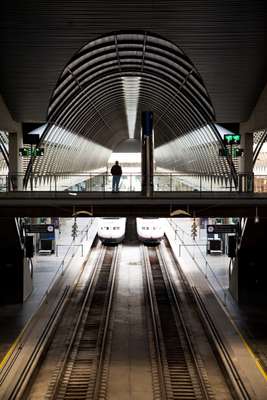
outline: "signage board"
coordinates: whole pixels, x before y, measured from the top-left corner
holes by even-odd
[[[146,111],[142,112],[142,131],[144,136],[152,136],[153,130],[153,113],[150,111]]]
[[[233,149],[232,147],[232,156],[231,154],[231,150],[230,152],[229,148],[220,148],[219,151],[219,156],[224,157],[230,156],[235,157],[241,157],[244,151],[243,149],[238,148],[234,147]]]
[[[210,234],[231,233],[236,233],[237,231],[237,225],[233,224],[215,224],[213,225],[207,225],[207,233]]]
[[[25,229],[27,233],[53,233],[54,231],[54,225],[50,224],[28,224],[30,225],[25,225]]]

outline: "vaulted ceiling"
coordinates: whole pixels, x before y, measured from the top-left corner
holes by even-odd
[[[58,164],[55,148],[62,152],[60,171],[70,167],[68,160],[79,170],[105,164],[110,153],[121,141],[138,137],[140,130],[140,112],[145,109],[154,111],[156,127],[155,132],[156,156],[162,166],[170,168],[176,166],[179,170],[221,173],[228,170],[227,162],[217,157],[221,138],[212,122],[237,123],[248,119],[266,82],[267,7],[265,0],[176,0],[137,0],[133,2],[122,0],[26,0],[3,0],[1,4],[0,23],[0,92],[14,120],[21,122],[48,122],[45,133],[48,158],[40,169],[48,169],[54,160],[54,169]],[[87,161],[89,151],[91,163]]]
[[[42,138],[52,151],[47,151],[47,158],[38,163],[39,172],[53,168],[64,170],[69,165],[68,171],[89,169],[93,166],[106,165],[108,154],[103,147],[114,150],[120,142],[130,139],[140,139],[141,123],[141,111],[150,109],[154,114],[154,134],[157,160],[161,166],[169,168],[175,164],[175,168],[186,172],[219,173],[227,172],[227,160],[219,158],[220,136],[213,122],[215,118],[213,106],[201,77],[193,64],[183,51],[172,43],[155,34],[141,31],[119,31],[101,37],[89,43],[76,52],[64,69],[53,92],[48,111],[48,123]],[[94,144],[99,147],[92,152],[88,147],[92,149]],[[205,162],[205,153],[209,155],[209,162]],[[52,156],[55,152],[57,157]],[[63,156],[59,157],[60,152]]]
[[[153,32],[162,36],[180,47],[191,60],[202,77],[215,109],[216,121],[221,122],[237,122],[247,120],[266,81],[266,0],[233,0],[227,1],[211,0],[136,0],[132,2],[123,0],[38,0],[3,0],[1,4],[0,21],[0,89],[6,103],[14,119],[18,121],[45,121],[50,97],[58,79],[64,68],[75,53],[87,43],[106,33],[122,30],[141,30]]]

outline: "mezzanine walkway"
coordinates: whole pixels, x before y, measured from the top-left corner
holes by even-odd
[[[68,217],[76,213],[81,216],[84,214],[92,216],[147,216],[160,217],[181,216],[200,217],[204,216],[217,217],[235,216],[236,217],[255,217],[256,209],[259,217],[267,217],[267,193],[212,192],[155,192],[149,197],[144,196],[141,192],[120,192],[116,193],[108,192],[72,192],[68,191],[60,192],[20,192],[4,192],[0,193],[0,217],[10,216],[55,216]],[[79,214],[79,210],[84,213]]]

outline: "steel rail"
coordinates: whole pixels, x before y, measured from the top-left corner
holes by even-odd
[[[110,295],[107,300],[108,301],[105,321],[100,349],[99,359],[98,364],[97,374],[95,382],[95,388],[93,398],[93,400],[98,400],[101,388],[103,367],[105,359],[105,355],[107,340],[108,330],[110,322],[111,316],[112,307],[116,278],[116,274],[118,265],[119,255],[121,252],[121,245],[119,245],[115,254],[112,261],[112,273],[111,280]]]
[[[219,333],[196,287],[190,284],[185,274],[178,263],[176,263],[176,267],[180,276],[180,279],[182,283],[188,290],[191,295],[196,306],[199,317],[208,339],[215,353],[220,366],[227,376],[227,382],[229,382],[235,399],[240,400],[250,400],[251,398],[232,359],[232,358]],[[172,289],[176,298],[177,289],[172,283]],[[170,276],[165,260],[164,260],[166,273]]]
[[[213,322],[203,301],[196,287],[192,287],[192,291],[194,299],[198,308],[199,313],[202,320],[205,328],[208,333],[208,337],[216,353],[219,358],[220,362],[228,377],[232,388],[235,394],[235,399],[240,400],[251,400],[251,396],[250,396],[240,375],[234,363],[230,354]]]
[[[163,353],[162,344],[161,346],[162,341],[161,336],[162,338],[162,334],[160,331],[160,325],[158,312],[156,303],[155,294],[153,291],[152,279],[150,270],[149,269],[149,262],[148,255],[145,249],[144,245],[142,245],[141,250],[145,271],[145,283],[148,294],[149,303],[150,309],[149,308],[153,330],[154,336],[153,340],[156,354],[157,362],[157,371],[159,378],[159,385],[161,394],[160,397],[161,400],[168,400],[167,394],[166,385],[164,377],[165,373],[163,371],[164,367],[164,363],[163,359],[165,358]]]
[[[177,304],[171,291],[169,282],[164,270],[162,259],[157,250],[150,248],[150,253],[147,264],[152,265],[148,270],[149,282],[152,287],[152,293],[154,292],[154,305],[158,318],[157,323],[158,325],[156,329],[162,331],[160,347],[163,352],[166,366],[163,370],[163,374],[167,382],[165,382],[166,388],[166,399],[183,399],[185,398],[196,399],[200,398],[207,400],[212,397],[208,390],[208,385],[204,380],[203,376],[200,370],[199,362],[196,356],[191,342],[189,338],[189,334],[185,324],[176,314],[182,311],[176,307]]]
[[[160,252],[158,248],[156,249],[161,268],[164,272],[163,277],[168,281],[166,286],[170,295],[175,306],[175,310],[177,311],[177,315],[182,326],[183,330],[187,343],[189,349],[194,363],[199,380],[201,389],[202,391],[203,399],[209,399],[210,396],[207,390],[206,385],[201,372],[194,347],[184,319],[182,311],[179,305],[179,302],[177,298],[177,292],[174,286],[171,276],[167,267],[165,258],[162,254],[162,242],[160,248]]]
[[[21,372],[20,376],[17,378],[15,383],[11,390],[9,389],[9,394],[3,396],[1,399],[6,399],[11,400],[16,399],[20,399],[26,389],[31,377],[35,370],[38,364],[38,362],[45,349],[48,345],[49,339],[53,333],[59,321],[59,317],[61,313],[64,309],[69,293],[70,287],[66,286],[60,298],[57,303],[55,308],[51,316],[47,322],[43,331],[34,348],[31,353],[29,360],[25,368]],[[25,344],[19,342],[18,347],[10,364],[8,364],[8,367],[3,378],[4,380],[7,376],[7,374],[11,372],[13,365],[17,358],[20,354]],[[0,385],[4,382],[0,382]]]
[[[49,394],[49,398],[53,399],[77,396],[86,399],[90,398],[96,399],[101,386],[101,381],[102,373],[101,369],[104,362],[106,340],[112,306],[112,299],[114,291],[119,250],[117,249],[112,251],[112,260],[109,271],[106,270],[105,258],[110,254],[106,248],[102,245],[102,250],[95,265],[94,271],[87,288],[77,321],[66,352],[63,359],[62,366],[52,390]],[[106,284],[106,287],[103,301],[99,300],[99,291],[103,291]],[[90,317],[90,313],[94,315]]]
[[[91,275],[90,280],[83,302],[80,312],[69,343],[68,348],[65,353],[60,372],[53,387],[52,393],[50,395],[51,399],[55,399],[58,391],[60,382],[63,376],[66,366],[66,364],[73,346],[77,333],[79,329],[86,305],[88,301],[90,295],[91,295],[90,302],[92,301],[92,289],[96,284],[96,280],[95,280],[98,270],[99,265],[102,263],[104,257],[105,251],[104,246],[101,246],[100,252]]]
[[[4,398],[12,399],[21,397],[27,389],[31,378],[37,366],[40,359],[49,345],[50,340],[54,333],[60,321],[60,317],[64,310],[70,297],[75,290],[82,274],[86,263],[88,262],[89,254],[88,254],[82,264],[82,268],[74,282],[73,286],[67,285],[65,287],[62,291],[62,293],[56,304],[54,309],[46,323],[43,330],[39,336],[36,344],[30,353],[28,361],[25,367],[22,368],[21,375],[17,376],[12,387],[8,387],[11,394]],[[12,368],[20,354],[25,348],[30,337],[30,331],[29,329],[31,324],[36,324],[38,318],[38,314],[34,314],[27,323],[15,342],[12,352],[9,358],[5,363],[0,373],[0,388],[4,383],[4,381],[12,370]],[[38,312],[41,310],[41,307],[49,303],[46,295],[42,297],[39,305]]]

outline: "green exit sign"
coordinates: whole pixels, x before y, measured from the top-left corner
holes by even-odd
[[[241,157],[243,154],[244,150],[239,148],[232,148],[232,152],[231,154],[230,149],[226,148],[220,149],[219,150],[219,156],[224,157],[230,156],[233,157]]]
[[[44,148],[32,148],[24,147],[19,149],[19,155],[24,157],[28,157],[43,156],[44,154]]]
[[[239,134],[225,134],[224,137],[224,143],[227,145],[231,145],[236,144],[234,145],[240,144],[241,139],[241,135]]]

